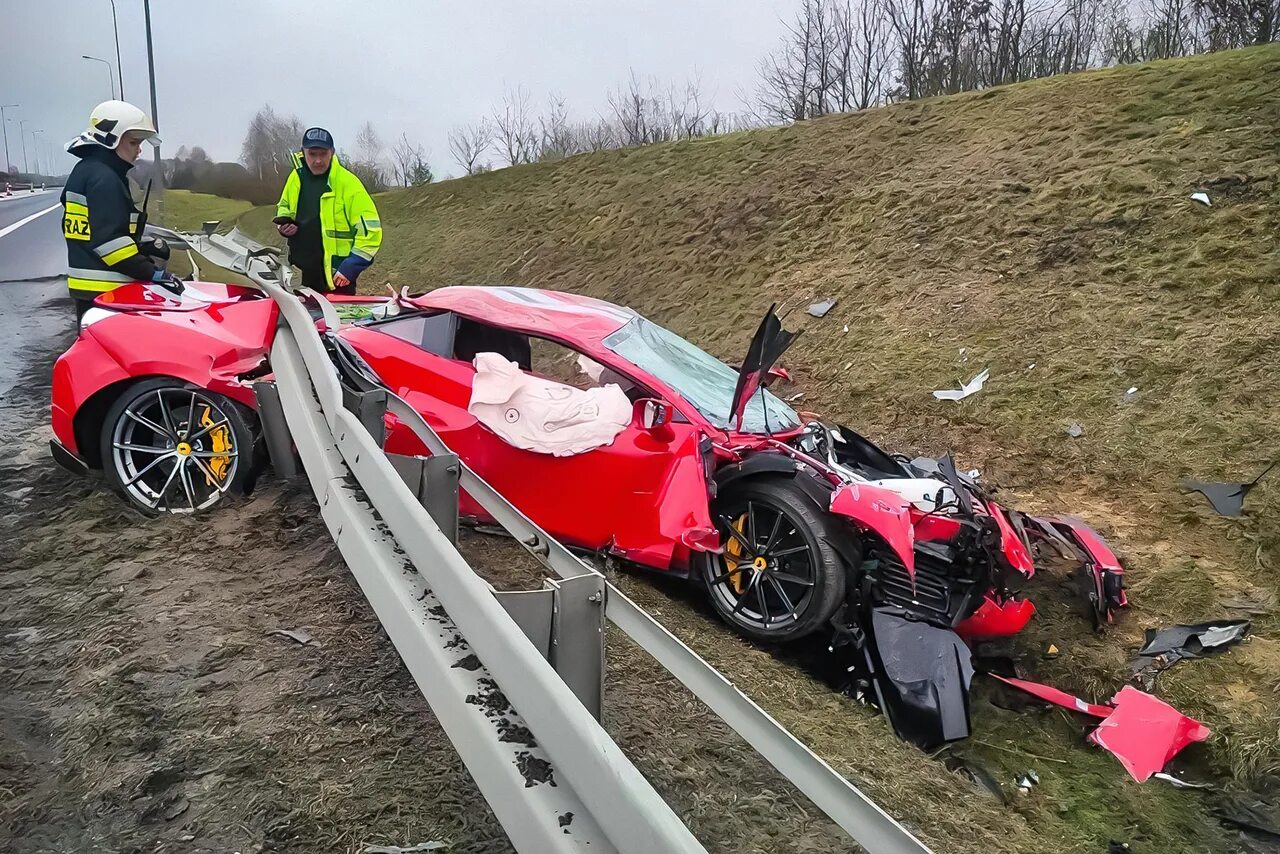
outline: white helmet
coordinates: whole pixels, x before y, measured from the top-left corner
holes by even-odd
[[[93,109],[87,130],[66,145],[66,151],[71,152],[80,147],[88,145],[98,145],[112,150],[116,149],[124,134],[131,131],[145,133],[147,138],[154,144],[160,144],[156,129],[148,116],[138,107],[120,100],[110,100],[100,104]]]

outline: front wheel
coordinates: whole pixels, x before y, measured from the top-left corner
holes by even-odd
[[[253,459],[254,436],[249,416],[240,404],[214,393],[175,379],[160,378],[143,381],[126,389],[109,410],[102,426],[101,445],[104,473],[111,486],[144,514],[193,513],[214,507],[230,492],[242,491],[250,476]]]
[[[726,490],[712,508],[724,554],[707,556],[703,564],[703,580],[714,608],[740,633],[756,640],[780,642],[798,639],[821,629],[844,600],[847,568],[834,544],[846,533],[791,480],[771,478],[740,483]]]

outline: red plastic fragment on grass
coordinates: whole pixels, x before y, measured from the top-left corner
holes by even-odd
[[[1081,712],[1100,718],[1107,718],[1115,711],[1109,706],[1089,703],[1080,698],[1061,690],[1044,684],[1016,678],[1007,677],[991,674],[994,678],[1049,702],[1059,705],[1070,710]]]
[[[1170,759],[1189,744],[1206,740],[1212,732],[1203,724],[1183,714],[1157,698],[1130,686],[1126,686],[1112,699],[1116,709],[1088,736],[1090,741],[1106,749],[1117,757],[1135,780],[1142,782],[1163,769]]]

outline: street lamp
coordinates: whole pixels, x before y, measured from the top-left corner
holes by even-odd
[[[110,0],[113,18],[113,27],[117,57],[116,68],[116,74],[119,81],[119,96],[121,100],[125,99],[123,88],[122,69],[118,26],[116,10],[115,0]]]
[[[4,172],[6,176],[9,174],[11,165],[7,143],[7,123],[8,119],[4,116],[3,111],[8,108],[14,108],[21,105],[16,104],[0,105],[0,126],[3,130],[3,134],[5,153]]]
[[[88,55],[82,55],[82,59],[90,60],[103,63],[107,67],[112,100],[116,98],[115,89],[115,77],[112,71],[112,65],[108,60]]]
[[[32,132],[33,144],[37,174],[43,174],[40,167],[40,152],[39,141],[35,138],[39,135],[44,133],[43,129]]]
[[[20,137],[22,144],[24,173],[30,175],[25,145],[25,123],[31,120],[24,119],[19,121],[20,127]]]

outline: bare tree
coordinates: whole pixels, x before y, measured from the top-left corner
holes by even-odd
[[[292,169],[291,155],[300,145],[303,128],[300,121],[294,116],[280,116],[267,104],[252,117],[242,146],[241,163],[263,183],[277,183]]]
[[[388,182],[383,165],[384,155],[384,145],[378,133],[370,121],[366,121],[359,129],[354,140],[351,155],[344,151],[340,155],[346,168],[357,176],[370,192],[380,192],[388,188]]]
[[[448,135],[450,152],[468,176],[487,169],[478,168],[484,165],[481,160],[490,147],[493,137],[493,130],[487,119],[483,118],[476,123],[453,128]]]
[[[500,153],[509,165],[515,165],[533,162],[537,155],[538,135],[530,111],[529,94],[522,86],[507,92],[499,109],[495,109],[493,116],[494,137]]]
[[[430,182],[433,178],[430,168],[427,162],[428,158],[423,147],[410,141],[406,132],[401,137],[392,149],[391,156],[394,180],[404,187],[416,186]]]

